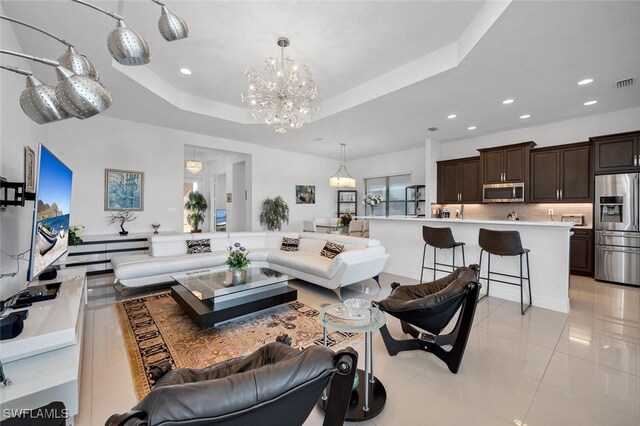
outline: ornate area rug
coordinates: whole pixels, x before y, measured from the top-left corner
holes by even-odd
[[[316,322],[319,311],[297,301],[233,320],[210,329],[202,330],[195,324],[171,297],[169,292],[132,299],[116,303],[116,308],[127,351],[136,394],[139,401],[153,388],[148,377],[149,368],[169,360],[175,368],[200,368],[229,359],[248,354],[267,343],[274,342],[279,335],[288,334],[293,340],[292,346],[296,348],[304,348],[314,344],[322,345],[323,332],[321,326]],[[328,336],[328,344],[335,349],[342,348],[354,343],[363,336],[349,333],[331,332]]]

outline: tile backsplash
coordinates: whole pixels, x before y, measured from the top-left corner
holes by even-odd
[[[492,220],[507,220],[507,215],[515,210],[520,220],[527,221],[536,221],[545,222],[550,220],[549,209],[554,209],[553,220],[560,221],[562,215],[584,215],[584,225],[591,227],[593,224],[593,219],[592,204],[588,203],[570,204],[566,203],[532,204],[510,203],[497,203],[493,204],[464,204],[464,219]],[[456,210],[460,210],[461,204],[432,204],[432,210],[437,209],[449,208],[451,212],[451,217],[454,218]]]

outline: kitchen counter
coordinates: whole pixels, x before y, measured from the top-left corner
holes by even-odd
[[[465,242],[466,265],[479,263],[480,249],[478,242],[479,228],[485,228],[495,230],[516,230],[520,232],[523,247],[530,249],[531,282],[533,305],[539,307],[562,312],[569,312],[569,287],[570,235],[573,224],[568,222],[535,222],[523,221],[456,219],[440,219],[409,217],[358,217],[370,221],[370,236],[380,240],[390,256],[385,271],[391,273],[416,279],[420,278],[424,242],[422,238],[422,226],[443,227],[450,227],[456,241]],[[519,257],[509,257],[491,256],[492,271],[515,275],[519,275]],[[520,289],[516,286],[491,282],[491,296],[520,302]],[[438,262],[452,264],[452,250],[437,250]],[[432,262],[433,256],[432,248],[427,248],[426,263]],[[425,281],[432,281],[433,271],[425,270]],[[462,257],[459,248],[455,260],[460,261]],[[484,254],[483,260],[486,265],[488,255]],[[446,275],[438,272],[437,278]],[[486,280],[481,281],[486,289]],[[480,276],[486,276],[486,270]]]

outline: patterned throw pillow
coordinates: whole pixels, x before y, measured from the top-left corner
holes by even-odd
[[[199,240],[187,240],[188,254],[206,253],[210,253],[211,251],[210,243],[210,239],[203,239]]]
[[[320,254],[325,257],[332,259],[334,258],[342,252],[344,248],[344,245],[342,245],[327,241],[323,249]]]
[[[298,251],[299,249],[299,239],[295,238],[293,238],[283,237],[282,241],[281,250],[284,251]]]

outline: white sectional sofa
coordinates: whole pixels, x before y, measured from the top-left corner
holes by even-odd
[[[125,287],[139,287],[171,282],[171,275],[184,272],[215,267],[223,267],[227,258],[227,247],[237,242],[246,248],[253,266],[266,267],[335,291],[340,297],[340,288],[370,278],[378,280],[378,275],[383,269],[389,256],[378,240],[320,233],[240,232],[238,233],[218,233],[155,235],[150,238],[150,253],[142,255],[126,255],[114,257],[111,261],[117,280]],[[209,239],[212,253],[187,254],[187,241],[193,239]],[[343,252],[332,259],[319,255],[327,240],[344,246]],[[299,251],[284,251],[280,249],[283,237],[299,238]]]

